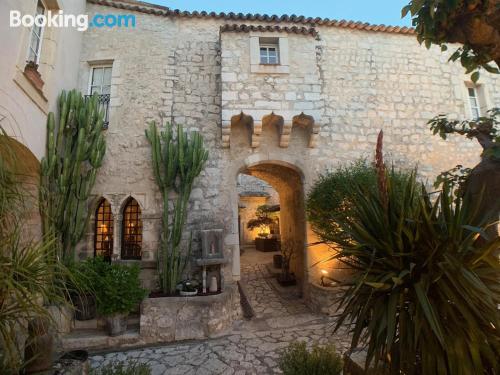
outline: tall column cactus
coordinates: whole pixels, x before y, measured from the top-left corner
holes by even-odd
[[[46,155],[41,162],[41,170],[40,193],[39,198],[43,232],[45,236],[51,235],[58,239],[58,257],[68,260],[73,258],[75,246],[82,238],[88,223],[89,215],[87,208],[88,200],[96,178],[97,171],[101,167],[106,147],[103,131],[104,113],[100,108],[97,94],[86,100],[79,91],[73,90],[68,92],[62,91],[58,99],[58,112],[57,119],[54,113],[49,113],[47,121],[47,136]]]
[[[182,126],[178,125],[175,139],[172,124],[167,124],[165,129],[159,133],[156,123],[152,122],[146,132],[146,136],[152,148],[153,171],[163,199],[162,230],[158,260],[158,267],[160,286],[164,293],[173,294],[187,263],[188,256],[182,254],[180,246],[184,227],[187,215],[188,204],[194,180],[200,173],[208,157],[208,151],[204,148],[202,136],[197,132],[193,132],[189,135],[183,130]],[[178,194],[171,215],[169,211],[169,193],[174,191]],[[189,242],[188,255],[190,252],[191,240]]]

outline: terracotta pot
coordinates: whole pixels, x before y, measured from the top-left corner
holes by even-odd
[[[84,321],[89,320],[96,318],[96,301],[95,296],[88,294],[83,294],[81,295],[73,295],[71,298],[73,305],[75,309],[75,319],[80,321]]]
[[[26,375],[48,370],[52,367],[54,354],[54,340],[53,336],[50,332],[49,322],[47,319],[37,318],[28,324],[28,329],[29,337],[25,349],[25,360],[27,364],[25,369]]]
[[[105,318],[108,331],[109,336],[117,336],[122,334],[126,332],[127,326],[127,318],[128,314],[114,314],[116,315],[108,316]]]

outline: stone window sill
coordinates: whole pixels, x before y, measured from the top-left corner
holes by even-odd
[[[273,64],[252,64],[251,67],[251,71],[252,73],[273,74],[289,74],[289,66],[287,65]]]
[[[42,111],[43,113],[48,114],[48,101],[44,94],[42,90],[44,82],[43,81],[37,70],[34,71],[32,66],[27,65],[23,71],[18,67],[15,74],[14,79],[15,82],[26,94]]]

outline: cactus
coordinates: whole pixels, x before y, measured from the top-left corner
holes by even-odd
[[[208,152],[204,147],[202,137],[199,132],[193,132],[189,135],[183,130],[182,126],[177,125],[177,133],[175,139],[172,124],[167,124],[165,130],[159,133],[155,122],[151,122],[146,132],[146,136],[152,147],[152,153],[153,171],[163,199],[162,230],[160,242],[160,250],[158,256],[158,271],[161,289],[165,293],[174,294],[178,283],[187,264],[191,248],[191,237],[189,241],[188,255],[182,255],[180,246],[184,227],[187,215],[188,204],[194,180],[200,173],[208,157]],[[172,191],[177,194],[176,201],[173,206],[173,212],[169,214],[169,195]]]
[[[98,95],[93,96],[86,100],[79,91],[73,90],[68,92],[62,91],[58,99],[58,119],[52,112],[48,114],[47,127],[46,155],[41,162],[41,174],[39,198],[39,207],[42,220],[42,228],[44,236],[53,236],[57,237],[58,255],[61,259],[68,260],[73,259],[75,246],[82,238],[88,224],[89,214],[87,207],[89,197],[95,182],[97,170],[101,167],[106,147],[103,131],[104,113],[99,106]]]

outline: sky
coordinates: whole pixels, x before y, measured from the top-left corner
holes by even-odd
[[[141,0],[147,2],[162,5],[173,9],[222,12],[247,13],[302,15],[309,17],[318,17],[341,20],[342,19],[389,25],[410,26],[411,22],[409,18],[401,19],[401,10],[410,0],[285,0],[189,0]]]

